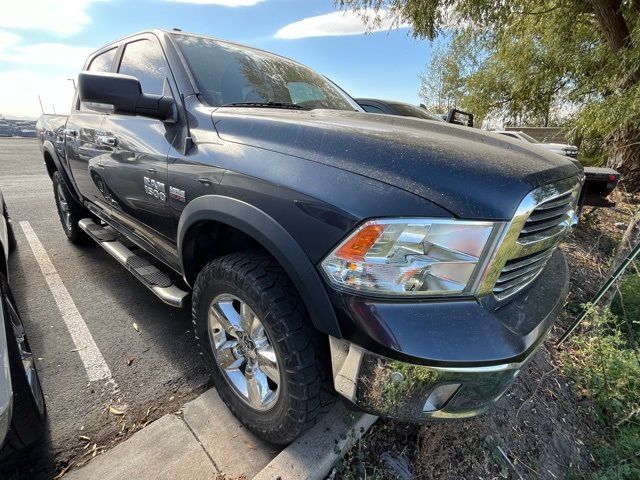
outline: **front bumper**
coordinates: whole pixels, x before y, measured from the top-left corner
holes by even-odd
[[[471,417],[483,413],[503,395],[526,362],[536,351],[548,332],[565,301],[568,288],[568,269],[562,254],[558,249],[537,280],[524,292],[508,304],[489,310],[477,302],[460,302],[456,309],[458,315],[444,319],[437,317],[438,310],[443,308],[443,303],[431,310],[432,303],[415,304],[416,310],[426,314],[431,311],[435,316],[422,315],[421,322],[423,327],[416,331],[415,315],[410,323],[415,328],[412,336],[401,323],[393,331],[391,323],[384,323],[385,336],[376,335],[365,342],[355,342],[354,338],[330,339],[334,384],[338,393],[362,410],[389,418],[411,421],[423,421]],[[391,305],[363,307],[354,299],[350,304],[359,312],[376,312],[378,323],[371,326],[373,316],[351,317],[355,322],[366,321],[371,332],[379,332],[384,315],[394,310]],[[397,304],[401,312],[408,313],[411,304]],[[392,340],[383,345],[379,341],[380,337]],[[401,344],[411,349],[398,349]],[[477,306],[484,312],[479,316]],[[433,329],[447,324],[447,328]],[[391,317],[398,319],[397,313]]]

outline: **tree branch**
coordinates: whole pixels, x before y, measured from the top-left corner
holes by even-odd
[[[591,0],[594,12],[610,47],[615,53],[623,49],[631,46],[630,33],[627,24],[621,11],[621,0]]]

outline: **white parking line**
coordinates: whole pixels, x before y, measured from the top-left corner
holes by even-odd
[[[112,378],[111,372],[96,344],[88,328],[50,259],[48,255],[28,221],[21,221],[19,223],[26,237],[53,296],[82,361],[90,381],[105,381],[117,388]]]

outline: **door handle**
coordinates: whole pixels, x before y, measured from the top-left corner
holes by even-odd
[[[77,130],[65,128],[64,130],[63,128],[63,134],[66,136],[75,137],[73,138],[77,137],[78,133]]]
[[[151,174],[155,174],[156,173],[156,169],[154,168],[147,168],[146,171]]]
[[[96,138],[98,144],[108,146],[116,146],[117,142],[117,141],[116,137],[103,135],[101,135]]]

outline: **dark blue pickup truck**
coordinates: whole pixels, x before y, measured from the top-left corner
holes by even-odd
[[[338,396],[362,410],[401,420],[422,421],[470,417],[486,411],[503,393],[546,336],[565,300],[568,282],[566,261],[557,246],[576,223],[575,209],[583,181],[582,169],[567,159],[528,147],[525,143],[442,122],[364,113],[355,101],[321,75],[296,62],[253,48],[178,31],[153,30],[123,38],[91,54],[80,74],[70,116],[43,116],[38,123],[38,137],[64,231],[72,242],[96,241],[163,301],[176,307],[191,306],[195,331],[221,397],[243,424],[268,441],[285,444],[314,423]]]

